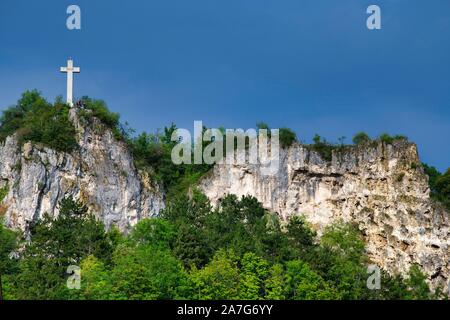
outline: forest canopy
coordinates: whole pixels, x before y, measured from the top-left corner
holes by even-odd
[[[381,272],[381,286],[379,290],[370,290],[367,286],[367,267],[370,262],[366,254],[363,240],[356,226],[339,222],[328,227],[318,243],[315,233],[301,217],[292,217],[286,225],[282,225],[277,217],[263,208],[256,199],[249,197],[238,198],[231,195],[223,199],[219,208],[213,209],[204,195],[196,192],[190,197],[182,195],[172,201],[159,218],[142,219],[126,236],[114,228],[108,231],[81,203],[68,198],[60,202],[60,214],[55,220],[47,216],[30,227],[30,242],[19,244],[20,236],[0,226],[0,270],[4,299],[77,299],[86,300],[131,299],[136,300],[159,299],[268,299],[272,300],[285,299],[299,300],[312,299],[428,299],[444,297],[440,291],[433,293],[428,286],[420,269],[414,266],[406,277]],[[67,282],[73,274],[67,271],[71,265],[81,269],[80,287],[69,289]],[[12,250],[16,255],[5,254]]]

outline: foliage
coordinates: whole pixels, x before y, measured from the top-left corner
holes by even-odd
[[[441,293],[432,294],[419,267],[412,267],[407,279],[382,272],[382,286],[380,290],[369,290],[366,285],[368,260],[363,240],[356,226],[339,221],[325,229],[320,241],[302,217],[292,218],[282,226],[277,217],[266,211],[255,198],[229,195],[222,200],[217,208],[213,208],[205,196],[194,190],[190,195],[180,194],[169,203],[158,218],[144,219],[134,226],[127,235],[121,235],[116,228],[106,233],[102,224],[95,220],[81,203],[68,199],[60,202],[60,215],[54,220],[47,215],[40,221],[30,227],[31,242],[27,243],[15,263],[9,255],[15,246],[2,244],[0,254],[1,266],[13,262],[6,270],[5,283],[5,297],[9,299],[87,299],[92,300],[200,299],[327,299],[423,299],[443,297]],[[68,290],[66,268],[71,265],[81,266],[81,290]],[[5,234],[14,239],[11,232],[0,228],[0,240],[4,243]]]
[[[113,265],[110,276],[111,277],[112,295],[113,299],[151,300],[158,299],[177,299],[184,298],[184,293],[187,283],[187,275],[184,271],[181,265],[171,254],[168,250],[164,250],[150,245],[140,245],[138,246],[119,246],[114,254]]]
[[[446,172],[437,178],[435,182],[435,186],[437,197],[450,211],[450,167]]]
[[[383,142],[387,144],[392,144],[393,142],[398,140],[407,141],[408,139],[406,136],[402,135],[398,135],[392,136],[386,133],[384,133],[380,135],[378,139]]]
[[[260,130],[267,130],[267,134],[270,139],[271,135],[271,130],[268,124],[264,122],[258,122],[256,125],[257,129]]]
[[[289,219],[289,223],[286,228],[287,230],[286,234],[292,247],[297,249],[300,254],[304,256],[311,252],[314,246],[314,241],[316,234],[307,224],[304,218],[299,216],[294,216]]]
[[[27,244],[21,255],[19,266],[20,272],[15,279],[16,295],[19,299],[54,299],[64,297],[67,293],[65,282],[67,268],[72,265],[78,265],[84,256],[92,255],[106,262],[111,260],[113,248],[102,224],[96,220],[94,216],[88,213],[86,207],[70,198],[66,198],[59,203],[60,208],[58,217],[54,220],[47,214],[38,222],[30,226],[31,242]]]
[[[272,300],[282,300],[286,299],[286,278],[284,269],[282,264],[277,263],[272,266],[269,271],[269,275],[265,281],[265,299]]]
[[[0,188],[0,203],[2,202],[9,192],[9,185],[5,185],[4,187]]]
[[[5,110],[0,118],[0,141],[5,140],[9,136],[16,133],[21,144],[29,141],[42,144],[57,151],[70,152],[74,150],[77,146],[75,135],[75,127],[69,119],[69,106],[61,102],[58,98],[53,105],[47,102],[38,91],[34,90],[25,92],[15,106],[13,106]]]
[[[298,141],[296,133],[291,129],[286,127],[283,127],[279,128],[279,136],[280,146],[283,148],[287,148],[294,144],[294,143]],[[263,122],[258,122],[256,126],[258,130],[267,130],[267,135],[269,139],[271,136],[271,129],[267,123]]]
[[[93,99],[85,96],[80,99],[81,107],[77,109],[77,113],[80,120],[84,122],[85,125],[93,126],[98,133],[103,133],[105,129],[110,129],[117,140],[126,141],[134,134],[135,130],[129,127],[126,121],[123,125],[120,121],[120,117],[119,113],[116,113],[109,110],[105,102],[102,100]],[[99,120],[99,124],[97,120]]]
[[[290,261],[286,263],[286,269],[287,297],[293,300],[332,300],[340,298],[337,292],[319,275],[315,272],[305,263],[299,260],[294,261]]]
[[[430,299],[431,295],[431,291],[426,282],[426,277],[417,265],[413,265],[409,271],[408,277],[406,281],[406,285],[411,289],[411,294],[412,294],[411,298],[417,300],[426,300]]]
[[[147,134],[145,131],[136,137],[128,139],[128,144],[133,154],[136,166],[141,169],[145,170],[151,174],[156,180],[160,182],[167,193],[169,198],[173,198],[177,194],[187,191],[191,186],[195,185],[202,176],[213,167],[207,164],[184,164],[178,165],[174,164],[171,157],[172,149],[178,143],[175,141],[171,141],[172,135],[177,127],[173,124],[169,127],[165,127],[163,133]]]
[[[422,164],[423,168],[426,174],[428,175],[429,179],[429,183],[430,189],[432,194],[437,193],[436,185],[436,181],[441,175],[441,174],[436,168],[432,166],[428,166],[427,164],[423,163]]]
[[[0,300],[3,300],[3,285],[2,278],[6,275],[12,273],[16,266],[16,260],[10,255],[17,249],[18,243],[18,234],[4,227],[3,220],[0,216]],[[4,291],[7,292],[7,290]]]
[[[297,142],[297,137],[295,132],[289,128],[286,128],[284,127],[279,129],[279,134],[280,144],[282,148],[286,148],[291,146],[292,145],[296,142]]]
[[[169,249],[169,244],[172,242],[175,235],[173,230],[173,226],[166,220],[158,218],[151,218],[142,220],[134,227],[129,237],[131,242],[136,244],[143,245],[151,245],[163,249]]]
[[[332,159],[332,152],[337,147],[328,142],[320,136],[316,134],[313,139],[314,144],[310,145],[309,148],[314,151],[318,153],[325,161],[331,161]]]
[[[83,112],[79,113],[80,116],[89,121],[92,121],[93,116],[94,117],[100,120],[106,126],[111,129],[118,128],[119,124],[120,115],[118,113],[110,112],[106,104],[103,100],[92,99],[84,95],[81,100],[84,110],[83,109],[80,111],[89,111],[87,112]]]
[[[450,168],[442,175],[435,167],[431,167],[423,163],[424,172],[428,175],[429,179],[429,184],[431,192],[431,197],[436,200],[440,202],[450,211]]]
[[[352,140],[355,145],[362,145],[367,143],[371,141],[371,140],[367,133],[363,132],[358,132],[360,133],[355,134]]]
[[[240,299],[247,300],[257,300],[264,296],[264,283],[267,278],[269,265],[267,261],[264,259],[251,252],[246,252],[241,260],[240,279]]]
[[[203,268],[199,270],[195,268],[191,271],[190,278],[193,288],[193,299],[204,300],[224,300],[239,299],[239,270],[237,264],[237,259],[232,251],[220,250],[215,254],[210,263],[209,263]]]

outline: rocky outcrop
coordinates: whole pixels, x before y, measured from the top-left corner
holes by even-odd
[[[157,184],[152,183],[148,176],[139,172],[134,165],[132,156],[124,143],[116,140],[112,132],[106,128],[96,118],[90,125],[82,125],[73,108],[69,115],[76,126],[79,148],[70,154],[57,152],[40,145],[27,143],[20,147],[15,136],[10,136],[0,146],[0,188],[7,192],[1,204],[0,210],[6,217],[6,225],[26,230],[30,222],[39,219],[46,212],[53,216],[58,214],[58,203],[63,197],[72,196],[83,201],[107,226],[116,225],[123,231],[142,218],[158,214],[160,209],[164,206],[163,197]]]
[[[302,145],[296,145],[280,152],[280,165],[277,174],[271,176],[263,175],[258,165],[217,165],[200,183],[200,188],[215,205],[227,194],[255,196],[268,209],[277,213],[284,220],[293,215],[303,215],[320,234],[326,226],[340,219],[357,223],[366,239],[368,254],[374,262],[389,271],[405,273],[413,263],[419,263],[433,284],[448,283],[450,274],[450,214],[430,200],[427,176],[423,172],[415,145],[404,141],[396,141],[392,144],[374,143],[364,146],[342,148],[334,151],[331,162],[323,160],[319,154]],[[107,226],[117,225],[123,232],[143,218],[156,215],[164,206],[164,197],[158,186],[145,174],[138,171],[134,165],[132,156],[124,143],[116,140],[112,132],[95,119],[89,124],[83,124],[78,117],[76,111],[72,109],[69,116],[76,126],[79,148],[70,154],[55,151],[38,144],[27,143],[21,146],[15,136],[9,136],[0,146],[0,215],[5,215],[7,226],[26,230],[30,222],[40,219],[46,212],[53,216],[58,215],[58,203],[63,197],[70,196],[83,201]]]
[[[366,239],[368,254],[375,263],[392,272],[406,272],[412,263],[418,263],[428,275],[433,284],[448,282],[450,273],[450,232],[449,213],[430,200],[428,180],[422,168],[415,145],[404,141],[397,141],[392,144],[373,143],[369,146],[350,147],[334,151],[331,162],[324,161],[317,153],[304,146],[296,145],[280,153],[281,160],[278,174],[273,176],[263,176],[256,165],[218,165],[200,184],[200,188],[216,205],[226,194],[251,195],[257,198],[266,208],[278,213],[281,218],[286,219],[292,215],[303,215],[320,234],[324,227],[339,219],[356,222]]]

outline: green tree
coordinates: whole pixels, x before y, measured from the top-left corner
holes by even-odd
[[[162,249],[169,249],[172,242],[175,236],[174,229],[170,222],[159,218],[148,218],[140,221],[135,225],[129,237],[131,241],[137,244],[144,245],[150,245],[155,246]]]
[[[10,273],[16,265],[16,260],[10,255],[17,249],[18,241],[18,234],[15,232],[4,227],[3,219],[0,218],[0,300],[3,300],[3,288],[2,277],[6,274]]]
[[[182,194],[173,199],[161,213],[161,217],[170,222],[173,227],[174,235],[172,239],[171,247],[175,256],[182,261],[185,267],[190,267],[194,265],[198,267],[205,265],[212,256],[214,252],[208,243],[208,237],[206,229],[206,223],[207,217],[211,211],[211,206],[208,199],[202,194],[194,192],[191,198],[188,195]]]
[[[181,263],[174,258],[168,250],[163,250],[154,246],[148,245],[129,246],[121,245],[115,250],[113,261],[113,267],[110,274],[112,292],[110,296],[113,299],[144,300],[153,300],[158,299],[162,300],[187,298],[188,290],[187,282],[188,278],[182,267]]]
[[[365,144],[371,141],[370,137],[364,132],[360,132],[356,134],[355,135],[352,140],[355,145],[360,145]]]
[[[190,272],[190,282],[192,283],[193,291],[193,299],[204,300],[228,300],[239,299],[239,285],[240,281],[239,274],[239,270],[237,264],[237,259],[232,251],[219,250],[215,255],[211,262],[206,265],[203,269],[199,270],[195,268]]]
[[[269,271],[269,275],[265,281],[265,298],[269,300],[284,300],[286,297],[286,288],[287,288],[285,271],[281,264],[276,264],[271,267]]]
[[[0,140],[4,140],[6,137],[16,133],[20,143],[24,143],[28,141],[43,144],[58,151],[69,152],[73,151],[77,146],[75,134],[75,127],[69,119],[69,106],[58,100],[52,105],[45,100],[38,91],[34,90],[25,92],[15,106],[13,106],[4,111],[0,119]]]
[[[450,167],[444,174],[438,177],[437,178],[435,182],[435,188],[437,197],[450,211]]]
[[[324,262],[322,272],[326,279],[332,282],[344,299],[360,299],[367,294],[366,279],[367,281],[367,267],[368,259],[365,253],[365,247],[364,242],[358,230],[355,225],[350,224],[339,221],[326,228],[321,239],[321,247],[319,250],[324,254],[319,256],[318,260]]]
[[[305,218],[298,216],[294,216],[289,219],[289,222],[286,228],[287,232],[286,234],[289,239],[291,246],[297,249],[300,256],[304,256],[310,253],[314,246],[314,238],[316,237],[316,233],[312,231],[310,227],[306,223]]]
[[[260,130],[267,130],[267,133],[270,137],[270,130],[271,130],[268,124],[264,122],[258,122],[256,125],[257,129]]]
[[[378,139],[383,142],[387,144],[391,144],[395,141],[400,140],[407,141],[408,139],[406,136],[402,135],[398,135],[392,136],[386,133],[384,133],[380,135]]]
[[[439,192],[438,191],[436,188],[436,183],[437,179],[441,176],[441,174],[436,168],[432,166],[428,166],[428,165],[424,163],[422,164],[425,172],[428,175],[429,179],[429,184],[432,195],[436,196],[435,195]]]
[[[323,279],[316,273],[305,263],[299,260],[295,261],[289,261],[286,265],[286,274],[287,282],[288,298],[296,300],[332,300],[340,298],[339,294]]]
[[[282,148],[286,148],[291,146],[293,143],[297,142],[297,137],[295,132],[289,128],[286,128],[284,127],[279,129],[279,134],[280,144]]]
[[[263,285],[267,277],[269,267],[267,261],[253,253],[249,252],[245,253],[241,261],[240,276],[240,298],[244,300],[255,300],[262,299],[264,295],[264,287]]]
[[[408,276],[406,280],[406,284],[410,290],[412,299],[417,300],[427,300],[431,298],[431,291],[426,281],[427,278],[421,270],[418,265],[412,265],[409,271]]]
[[[316,152],[321,156],[323,160],[327,161],[331,161],[332,159],[332,153],[335,148],[335,146],[328,142],[319,135],[317,134],[313,137],[313,141],[314,143],[310,146],[309,147],[310,149]]]
[[[111,279],[110,272],[106,267],[104,263],[93,255],[90,255],[83,259],[80,265],[81,271],[81,287],[80,291],[76,290],[72,292],[72,299],[91,300],[108,300],[112,298],[113,290],[114,286]]]
[[[218,209],[208,215],[207,224],[207,231],[208,241],[214,250],[225,248],[232,249],[240,258],[247,252],[252,252],[264,256],[266,252],[263,240],[267,234],[267,228],[266,211],[254,197],[243,197],[239,200],[235,195],[229,195],[222,199]]]
[[[21,255],[19,266],[19,272],[15,280],[18,299],[64,299],[68,298],[69,293],[66,287],[67,268],[72,265],[78,265],[83,257],[93,255],[105,262],[111,261],[113,249],[110,239],[106,233],[103,224],[97,221],[95,217],[87,212],[87,208],[79,202],[67,197],[59,203],[59,216],[54,220],[47,214],[40,220],[30,227],[31,242],[27,245]]]

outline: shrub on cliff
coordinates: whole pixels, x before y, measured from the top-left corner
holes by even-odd
[[[316,134],[313,139],[313,144],[309,146],[310,149],[316,152],[321,156],[323,160],[327,161],[331,161],[332,159],[332,151],[337,147],[332,144],[326,141],[326,139],[322,138],[320,135]]]
[[[435,167],[431,167],[425,164],[422,165],[424,169],[429,178],[429,184],[431,192],[431,197],[436,200],[440,202],[450,211],[450,168],[442,175]]]
[[[450,209],[450,167],[446,172],[438,177],[435,182],[436,198],[440,201],[446,206],[449,211]]]
[[[353,138],[353,140],[352,140],[355,145],[360,145],[365,144],[371,141],[370,137],[364,132],[358,132]]]
[[[94,118],[98,119],[107,128],[111,130],[117,140],[125,140],[135,131],[129,128],[127,123],[123,124],[120,123],[120,114],[110,111],[104,101],[90,98],[86,96],[81,98],[81,103],[82,107],[78,111],[78,115],[80,119],[88,124],[92,124]]]
[[[407,141],[408,139],[406,136],[402,135],[398,135],[392,136],[386,133],[384,133],[380,135],[378,139],[383,142],[387,144],[392,144],[393,142],[398,140]]]
[[[286,128],[284,127],[279,129],[279,132],[280,146],[284,148],[290,147],[293,143],[297,142],[297,137],[295,132],[289,128]]]
[[[61,99],[57,99],[53,105],[49,103],[42,97],[38,91],[34,90],[25,92],[15,106],[13,106],[5,110],[0,118],[0,141],[2,141],[12,134],[17,133],[19,141],[22,144],[28,141],[42,144],[57,151],[70,152],[78,146],[75,137],[75,129],[72,123],[69,119],[69,106],[63,103]]]

